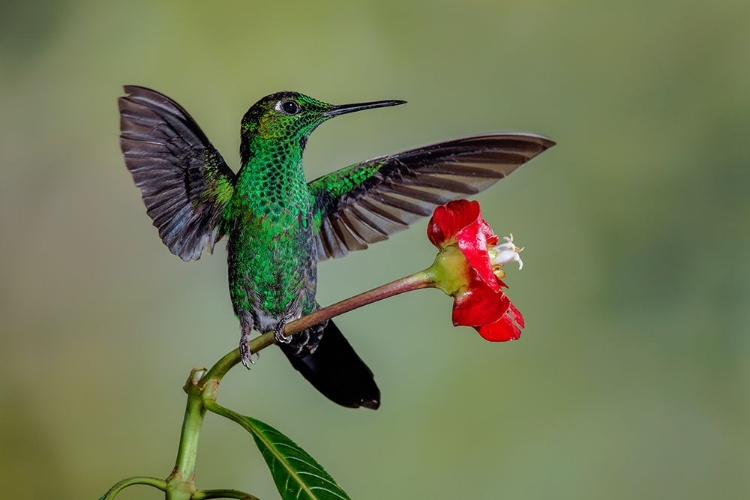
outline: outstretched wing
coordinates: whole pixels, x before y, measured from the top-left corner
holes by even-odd
[[[341,257],[354,250],[366,249],[369,244],[386,239],[390,235],[405,228],[417,219],[430,215],[436,207],[454,199],[480,192],[511,173],[520,166],[555,144],[551,139],[539,135],[519,133],[497,133],[447,141],[371,160],[342,169],[314,180],[309,185],[313,198],[318,260]]]
[[[148,213],[162,240],[171,252],[184,260],[199,259],[206,245],[212,252],[214,244],[222,237],[221,227],[222,211],[234,192],[234,174],[191,116],[177,103],[160,93],[143,87],[124,86],[127,96],[119,98],[121,136],[120,142],[126,165],[142,195]]]

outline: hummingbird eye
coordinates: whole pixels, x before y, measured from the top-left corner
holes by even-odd
[[[297,103],[293,101],[279,101],[275,107],[276,110],[288,115],[295,115],[301,112],[302,110],[301,106]]]

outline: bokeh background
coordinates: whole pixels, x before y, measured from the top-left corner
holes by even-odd
[[[0,17],[0,316],[0,481],[5,498],[95,499],[122,477],[139,474],[166,477],[173,464],[185,398],[181,387],[192,367],[209,365],[236,345],[239,330],[228,299],[224,245],[197,263],[185,264],[163,248],[120,157],[116,100],[127,82],[153,87],[173,97],[191,112],[231,165],[238,166],[238,121],[253,101],[276,90],[295,89],[334,103],[393,98],[409,100],[409,106],[358,114],[327,123],[312,136],[305,159],[310,179],[362,159],[450,137],[499,130],[526,130],[550,135],[560,144],[478,198],[488,220],[499,233],[513,232],[526,249],[524,271],[510,270],[511,297],[528,318],[522,341],[494,345],[450,324],[450,300],[436,291],[420,291],[347,314],[337,322],[375,372],[384,400],[379,412],[344,410],[326,401],[270,348],[251,372],[235,369],[222,385],[221,402],[279,427],[316,457],[354,498],[677,499],[750,499],[750,231],[750,150],[750,11],[745,0],[578,1],[256,2],[5,0]],[[433,255],[423,223],[385,243],[321,266],[319,300],[325,305],[429,265]],[[279,497],[250,436],[217,417],[207,419],[198,461],[198,486],[243,488],[266,500]],[[157,491],[133,488],[122,499],[159,498]]]

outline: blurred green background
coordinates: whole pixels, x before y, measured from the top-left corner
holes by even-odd
[[[237,344],[239,330],[228,299],[224,245],[197,263],[184,264],[162,246],[120,157],[116,100],[126,83],[150,86],[173,97],[190,111],[231,165],[237,167],[240,117],[255,100],[276,90],[295,89],[334,103],[381,99],[407,99],[410,105],[332,120],[313,135],[305,159],[310,179],[362,159],[450,137],[499,130],[527,130],[552,136],[559,145],[480,197],[485,216],[499,234],[511,231],[526,249],[524,271],[509,271],[510,296],[528,318],[522,341],[494,345],[450,324],[450,299],[435,291],[420,291],[347,314],[337,322],[375,373],[384,397],[379,412],[345,410],[328,402],[291,369],[278,351],[270,348],[250,373],[237,368],[224,380],[221,402],[279,427],[316,457],[354,498],[661,499],[750,499],[750,266],[749,259],[750,13],[746,1],[569,1],[189,2],[3,1],[0,20],[0,222],[3,256],[0,268],[0,381],[0,480],[5,498],[95,499],[122,477],[138,474],[166,477],[173,464],[185,398],[181,387],[192,367],[209,365]],[[429,265],[434,255],[422,223],[385,243],[320,266],[319,301],[325,305]],[[198,486],[243,488],[266,500],[279,497],[251,437],[216,416],[207,420],[198,460]],[[160,498],[157,491],[132,488],[122,499]]]

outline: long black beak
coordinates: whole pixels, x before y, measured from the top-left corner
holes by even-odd
[[[340,115],[375,108],[395,106],[405,104],[407,101],[399,100],[390,100],[386,101],[379,101],[362,103],[350,104],[335,106],[331,109],[323,113],[324,116],[329,117],[339,116]]]

